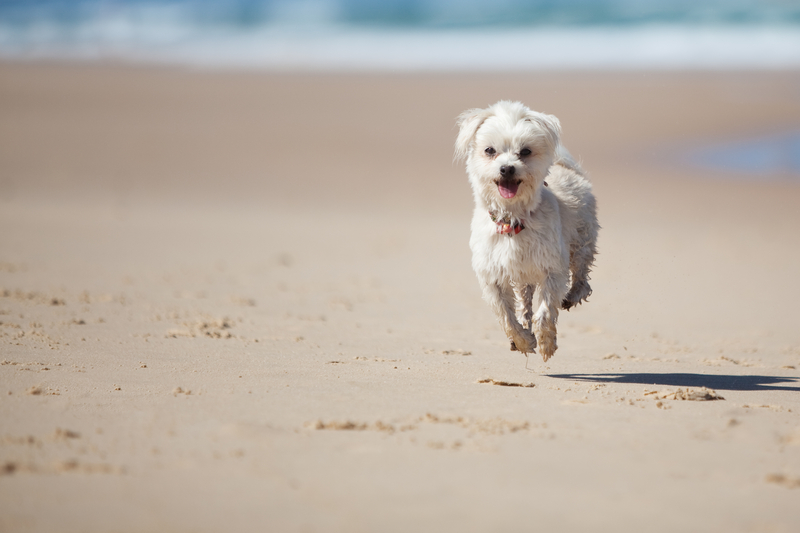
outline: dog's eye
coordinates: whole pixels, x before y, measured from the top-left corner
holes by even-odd
[[[522,157],[525,157],[531,155],[531,150],[527,148],[525,148],[521,150],[519,155]]]
[[[494,155],[496,152],[496,151],[493,147],[489,147],[485,149],[485,153],[490,156]]]

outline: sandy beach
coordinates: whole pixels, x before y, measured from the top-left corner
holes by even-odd
[[[0,62],[0,532],[425,531],[715,531],[788,532],[800,530],[800,332],[797,304],[800,299],[800,176],[788,174],[743,175],[692,167],[681,157],[688,147],[796,130],[800,121],[800,72],[576,72],[513,74],[280,74],[124,66]],[[451,161],[459,112],[512,98],[560,118],[565,144],[589,172],[598,200],[601,232],[591,302],[559,317],[559,349],[548,363],[508,350],[508,342],[480,295],[467,248],[473,202],[463,166]]]

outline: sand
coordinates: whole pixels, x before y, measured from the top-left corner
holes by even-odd
[[[800,182],[796,176],[736,176],[688,167],[679,157],[686,146],[788,130],[800,123],[800,73],[561,73],[462,75],[297,75],[105,66],[7,63],[0,66],[0,530],[81,532],[330,531],[797,531],[800,525],[800,331],[796,306],[800,293]],[[451,160],[457,113],[502,98],[518,99],[561,118],[566,145],[581,159],[595,185],[602,228],[590,302],[560,317],[558,352],[547,364],[512,351],[479,293],[467,245],[472,203],[463,168]]]

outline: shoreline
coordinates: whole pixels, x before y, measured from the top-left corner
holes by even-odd
[[[101,19],[84,22],[83,32],[67,24],[58,31],[56,21],[50,35],[34,31],[32,36],[17,28],[0,28],[0,53],[7,58],[102,61],[106,59],[153,64],[186,65],[195,67],[265,69],[282,73],[327,71],[429,73],[466,71],[474,74],[508,71],[555,70],[676,70],[713,71],[735,69],[764,70],[800,68],[800,27],[789,24],[715,24],[581,25],[516,27],[452,28],[340,25],[327,23],[214,29],[201,26],[162,27],[160,35],[153,35],[146,24],[140,27],[132,20],[126,32]],[[538,52],[508,55],[506,50],[538,50]]]

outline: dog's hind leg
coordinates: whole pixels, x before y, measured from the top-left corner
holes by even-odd
[[[536,337],[518,321],[516,314],[516,306],[514,290],[510,287],[501,285],[498,281],[479,279],[484,298],[498,318],[507,336],[517,350],[524,353],[534,353],[536,346]]]
[[[570,258],[571,286],[567,294],[561,303],[563,309],[568,310],[573,307],[588,299],[592,292],[589,282],[589,275],[596,251],[594,243],[595,242],[591,241],[571,252]]]

